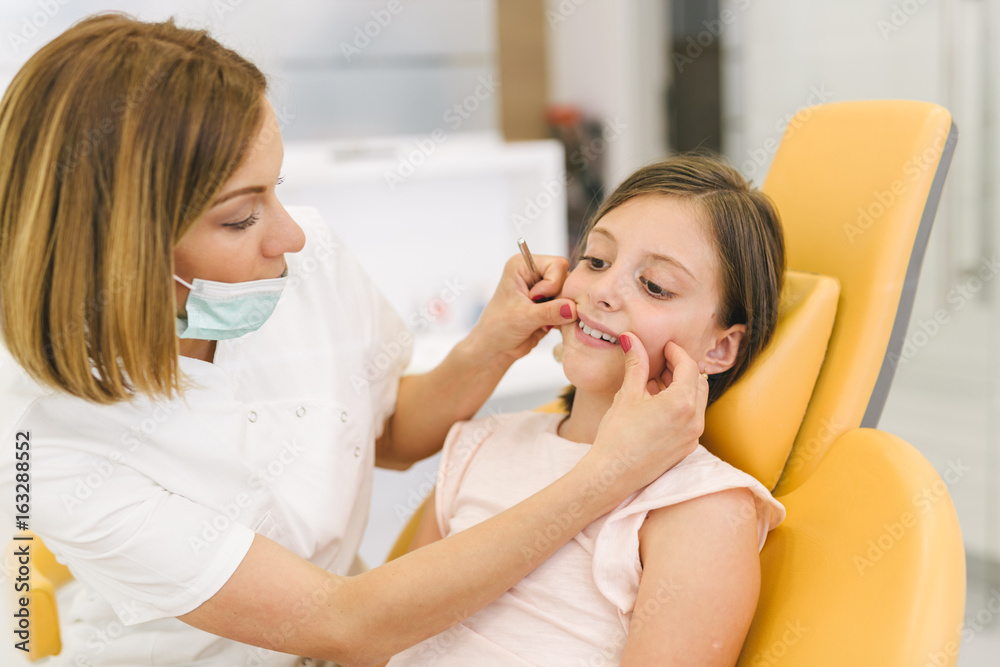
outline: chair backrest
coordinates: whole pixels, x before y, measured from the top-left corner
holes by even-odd
[[[789,269],[830,275],[841,281],[840,303],[826,358],[789,460],[776,491],[789,492],[807,478],[838,435],[859,426],[876,427],[899,358],[926,244],[957,137],[949,112],[936,104],[906,101],[841,102],[804,109],[791,119],[762,188],[775,202],[783,220]]]
[[[774,494],[787,510],[786,520],[770,533],[761,554],[762,580],[759,605],[738,664],[879,665],[956,665],[965,603],[965,551],[957,517],[943,480],[920,453],[897,437],[869,428],[877,424],[899,359],[926,244],[958,133],[947,110],[932,104],[901,101],[835,103],[802,111],[791,120],[763,188],[776,202],[784,224],[789,270],[818,272],[839,279],[840,299],[827,352],[804,418]],[[780,399],[780,390],[770,389],[771,400]]]

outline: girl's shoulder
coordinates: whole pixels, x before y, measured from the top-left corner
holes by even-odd
[[[730,489],[746,488],[753,496],[757,515],[762,518],[764,533],[776,526],[785,516],[785,509],[756,478],[720,459],[699,444],[695,451],[642,490],[630,504],[631,512],[647,512]]]
[[[756,527],[758,550],[763,546],[767,533],[784,519],[785,509],[758,480],[718,458],[700,445],[694,452],[609,514],[595,541],[593,571],[598,587],[607,599],[617,606],[623,615],[630,613],[637,595],[642,567],[639,556],[640,533],[649,515],[671,513],[685,501],[698,500],[682,508],[679,513],[708,516],[710,522],[747,526],[752,532]],[[709,527],[709,521],[694,520],[690,525]],[[719,493],[730,490],[746,490],[742,493]]]

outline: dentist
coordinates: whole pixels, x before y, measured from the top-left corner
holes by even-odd
[[[689,357],[667,355],[674,382],[653,397],[647,392],[648,358],[635,336],[621,335],[627,378],[589,453],[566,476],[495,518],[380,567],[361,573],[354,563],[367,516],[373,466],[404,467],[437,451],[452,423],[473,416],[513,362],[531,350],[547,330],[577,317],[570,299],[533,304],[533,298],[558,295],[568,267],[562,258],[536,257],[545,279],[529,290],[519,257],[507,263],[498,289],[471,333],[432,372],[403,378],[413,338],[355,260],[312,209],[284,209],[275,193],[284,150],[261,72],[202,32],[109,14],[83,20],[42,48],[19,70],[0,103],[0,331],[9,358],[0,363],[0,497],[11,499],[18,484],[30,486],[29,525],[70,569],[76,580],[60,611],[66,665],[294,665],[303,655],[351,665],[372,664],[445,629],[491,602],[589,524],[692,452],[701,433],[708,386]],[[16,458],[15,443],[29,442],[27,462]]]

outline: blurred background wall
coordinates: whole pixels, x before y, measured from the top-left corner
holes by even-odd
[[[202,27],[256,62],[271,78],[271,95],[287,145],[284,202],[319,206],[405,316],[428,312],[417,351],[417,368],[433,364],[475,320],[518,236],[527,236],[536,252],[567,253],[582,219],[604,193],[637,167],[672,151],[703,147],[719,150],[759,186],[791,114],[808,105],[856,99],[905,98],[939,103],[951,110],[961,135],[929,245],[904,354],[880,426],[917,446],[946,478],[963,526],[971,572],[984,590],[998,590],[1000,554],[1000,374],[998,285],[975,279],[977,269],[994,261],[997,242],[997,184],[1000,0],[842,0],[836,3],[783,0],[310,0],[244,0],[179,1],[13,0],[0,5],[0,87],[6,84],[29,55],[73,22],[95,11],[117,9],[151,20],[174,16],[183,25]],[[433,459],[403,473],[380,473],[364,556],[380,563],[397,531],[434,481]],[[523,409],[552,396],[563,380],[545,342],[487,409]],[[464,284],[449,302],[445,289]],[[970,609],[981,603],[970,591]]]

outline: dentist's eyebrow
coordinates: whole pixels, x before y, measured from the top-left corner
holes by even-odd
[[[256,186],[248,186],[222,195],[216,199],[212,205],[213,208],[235,197],[252,193],[259,194],[265,192],[267,188],[264,186],[258,185]]]
[[[652,252],[647,255],[655,260],[663,262],[673,266],[683,271],[697,284],[697,280],[690,270],[674,257]],[[591,234],[598,233],[604,235],[613,243],[617,243],[616,239],[607,229],[596,227],[591,230]]]

